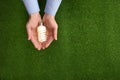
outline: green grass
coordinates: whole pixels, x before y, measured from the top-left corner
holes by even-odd
[[[26,30],[25,25],[28,19],[28,16],[25,8],[21,0],[1,0],[0,3],[0,80],[119,80],[120,78],[120,22],[120,0],[63,0],[63,1],[58,12],[56,16],[56,21],[57,21],[59,25],[58,40],[53,42],[50,47],[45,50],[39,51],[36,50],[30,41],[27,40],[27,34]],[[42,9],[40,10],[44,10],[44,6],[45,2],[44,0],[39,0]],[[42,16],[43,15],[43,11],[41,11]],[[44,4],[41,3],[43,2]]]

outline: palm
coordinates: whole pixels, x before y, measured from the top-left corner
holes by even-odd
[[[44,23],[45,27],[46,25],[47,31],[47,38],[46,42],[43,43],[43,49],[49,46],[54,39],[53,34],[53,30],[51,26],[50,28],[51,24],[49,23]]]
[[[43,18],[44,25],[46,26],[47,30],[47,38],[46,42],[43,43],[43,49],[49,46],[55,38],[54,37],[55,34],[54,33],[55,29],[57,29],[57,24],[55,20],[53,19],[49,19]]]
[[[36,48],[39,50],[41,49],[41,44],[42,43],[38,42],[37,33],[37,27],[39,24],[41,20],[39,13],[35,15],[32,15],[34,16],[30,18],[26,26],[27,28],[28,35],[28,39],[31,40],[31,41],[35,47]]]
[[[36,28],[34,29],[32,29],[31,32],[32,38],[36,40],[37,41],[38,40],[37,36],[37,32]]]

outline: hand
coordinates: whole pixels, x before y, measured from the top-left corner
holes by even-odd
[[[42,49],[44,49],[48,47],[52,42],[54,39],[57,40],[57,36],[58,26],[54,17],[54,16],[44,13],[46,14],[43,16],[43,24],[46,26],[47,30],[47,34],[48,32],[47,36],[47,40],[43,43],[42,44]]]
[[[41,48],[42,47],[40,42],[38,42],[37,32],[37,28],[41,21],[41,17],[39,13],[40,12],[32,14],[31,13],[29,20],[26,25],[28,36],[28,40],[32,40],[31,41],[36,49],[40,50]]]

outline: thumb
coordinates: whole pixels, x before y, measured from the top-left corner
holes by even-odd
[[[54,39],[57,40],[57,36],[58,28],[56,28],[54,29],[54,33],[53,36],[54,34]]]
[[[27,28],[28,40],[32,39],[31,38],[31,29],[29,28]]]

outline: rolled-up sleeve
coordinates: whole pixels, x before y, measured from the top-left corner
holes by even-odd
[[[29,14],[29,15],[40,11],[39,5],[38,4],[38,0],[23,0],[23,2]]]
[[[51,15],[55,16],[58,9],[62,1],[63,0],[47,0],[46,5],[44,12]]]

